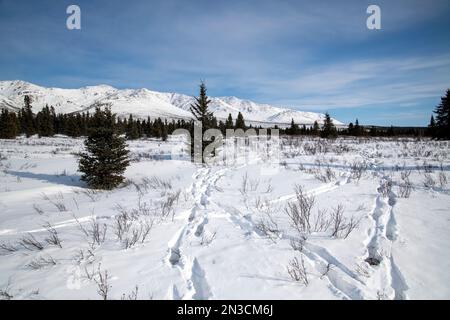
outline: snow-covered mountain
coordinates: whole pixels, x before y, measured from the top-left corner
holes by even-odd
[[[192,116],[188,108],[194,101],[194,97],[176,93],[165,93],[153,91],[146,89],[119,89],[106,85],[89,86],[77,89],[46,88],[16,79],[15,81],[0,81],[0,108],[6,107],[12,110],[18,110],[23,104],[23,97],[28,94],[32,99],[33,110],[37,112],[47,104],[53,106],[57,113],[69,113],[85,111],[92,109],[98,104],[109,104],[112,111],[122,118],[132,114],[136,117],[145,118],[149,116],[153,118],[158,117],[170,119],[190,119]],[[278,107],[267,104],[261,104],[233,97],[212,97],[210,106],[215,116],[219,119],[225,119],[230,112],[234,119],[240,111],[248,123],[261,124],[277,124],[281,125],[290,123],[292,118],[297,124],[313,124],[315,120],[321,123],[325,115],[319,113],[307,112]],[[335,124],[339,125],[343,123],[334,119]]]

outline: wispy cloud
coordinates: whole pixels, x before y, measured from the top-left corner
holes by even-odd
[[[439,96],[449,83],[450,45],[446,31],[449,26],[450,2],[443,0],[428,2],[417,0],[377,0],[382,10],[382,31],[368,31],[365,25],[369,0],[337,1],[263,0],[215,1],[200,0],[134,1],[127,3],[115,0],[77,1],[82,10],[82,31],[68,31],[65,27],[65,8],[72,2],[65,0],[56,2],[51,0],[27,1],[0,0],[0,27],[2,31],[2,48],[8,48],[0,51],[0,69],[2,76],[9,79],[18,78],[52,86],[74,87],[101,82],[120,87],[146,87],[156,90],[194,94],[199,80],[206,79],[210,95],[233,95],[262,102],[312,110],[333,110],[338,114],[352,108],[363,110],[367,105],[384,106],[390,104],[399,109]]]

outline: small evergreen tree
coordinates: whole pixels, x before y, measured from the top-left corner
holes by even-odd
[[[24,106],[21,110],[19,114],[19,117],[21,126],[21,130],[25,133],[28,138],[36,133],[36,131],[34,117],[32,110],[31,101],[32,103],[31,97],[25,94],[24,99]]]
[[[294,135],[298,135],[300,132],[299,126],[296,124],[295,123],[293,119],[292,118],[291,123],[290,127],[287,130],[287,134]]]
[[[79,121],[77,119],[77,115],[73,114],[70,114],[66,115],[66,133],[68,136],[75,137],[79,137],[81,134],[81,129]]]
[[[436,123],[433,115],[432,114],[430,121],[430,122],[427,128],[426,133],[428,136],[435,137],[436,135]]]
[[[337,131],[330,116],[328,112],[325,113],[325,118],[323,127],[321,132],[321,136],[324,138],[333,138],[337,137]]]
[[[129,118],[127,124],[126,134],[126,138],[132,140],[138,139],[139,137],[139,133],[138,126],[136,120],[135,122],[131,113],[129,116]]]
[[[348,126],[348,135],[354,135],[355,132],[353,123],[351,121]]]
[[[167,123],[165,123],[162,125],[161,132],[161,137],[162,141],[167,141],[168,135],[168,127]]]
[[[234,127],[233,119],[231,113],[229,113],[228,117],[225,123],[225,129],[233,129]]]
[[[387,136],[391,137],[395,135],[394,127],[391,125],[388,129],[386,133],[387,135]]]
[[[311,133],[313,135],[318,135],[320,130],[320,129],[319,125],[317,121],[314,121],[314,122]]]
[[[40,137],[45,136],[43,137],[54,136],[53,119],[52,114],[50,109],[47,104],[36,116],[36,120],[37,130]]]
[[[436,115],[436,124],[435,137],[442,139],[450,139],[450,89],[448,89],[445,96],[441,98],[441,103],[435,108],[434,112]]]
[[[126,143],[124,139],[116,134],[114,129],[115,117],[109,109],[102,110],[97,108],[92,120],[92,126],[89,131],[85,144],[86,151],[80,155],[79,164],[79,171],[83,173],[81,179],[87,183],[89,187],[99,189],[105,189],[109,190],[118,186],[124,179],[123,174],[129,164],[128,154],[129,152],[126,148]]]
[[[245,130],[246,128],[246,127],[243,115],[239,112],[237,117],[236,120],[235,128],[237,129],[241,129]]]
[[[202,159],[202,164],[204,161],[204,151],[206,146],[211,142],[203,139],[203,135],[206,130],[212,128],[213,117],[213,113],[209,111],[209,104],[211,101],[208,97],[206,93],[206,85],[201,81],[199,96],[195,98],[195,103],[190,105],[190,110],[196,120],[201,122],[202,126],[202,140],[201,147],[195,145],[193,130],[194,127],[192,125],[191,136],[191,156],[192,160],[196,159]]]
[[[359,136],[363,135],[363,131],[364,131],[363,127],[359,125],[359,121],[360,120],[356,119],[354,129],[354,134],[355,136]]]
[[[190,106],[190,111],[194,116],[196,120],[201,122],[204,130],[209,129],[212,121],[213,113],[209,111],[209,103],[212,101],[207,97],[206,90],[206,85],[202,81],[200,85],[200,90],[199,97],[195,98],[196,102]]]

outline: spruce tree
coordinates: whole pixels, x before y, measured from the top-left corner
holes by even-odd
[[[395,134],[394,127],[391,125],[388,129],[386,134],[388,135],[386,136],[393,137]]]
[[[235,128],[237,129],[241,129],[245,130],[246,128],[246,127],[243,115],[239,112],[237,117],[236,120]]]
[[[124,138],[118,136],[115,131],[115,117],[109,109],[102,110],[98,107],[92,119],[92,126],[89,130],[88,136],[85,142],[86,151],[80,155],[79,164],[79,171],[83,173],[81,180],[87,182],[88,186],[92,188],[109,190],[115,188],[124,180],[123,174],[129,164],[128,154],[129,152],[126,148],[126,143]]]
[[[231,113],[229,113],[228,118],[226,120],[225,125],[225,129],[233,129],[234,127],[233,119]]]
[[[194,116],[196,120],[201,122],[203,127],[205,130],[209,129],[212,121],[213,113],[209,111],[209,103],[212,101],[207,97],[206,90],[206,85],[202,81],[200,85],[200,90],[199,97],[195,98],[196,102],[190,106],[190,111]]]
[[[348,126],[348,131],[347,129],[348,135],[354,135],[355,132],[353,123],[351,121]]]
[[[54,134],[53,121],[52,114],[50,109],[47,104],[36,116],[36,124],[38,133],[40,137],[45,136],[43,137],[53,136]]]
[[[325,118],[323,127],[321,132],[321,136],[324,138],[333,138],[337,137],[337,131],[328,112],[325,113]]]
[[[201,81],[199,96],[195,98],[195,103],[190,105],[190,110],[194,117],[197,121],[201,122],[202,126],[202,136],[201,147],[195,145],[195,141],[193,131],[193,126],[191,133],[191,156],[192,160],[196,159],[202,159],[202,164],[204,161],[204,151],[206,146],[211,142],[203,139],[203,135],[206,130],[212,128],[213,117],[213,113],[209,109],[209,104],[211,101],[208,97],[206,93],[206,85]]]
[[[450,139],[450,89],[448,89],[445,96],[441,98],[441,103],[435,108],[434,112],[436,115],[436,126],[435,137],[442,139]]]
[[[363,133],[363,126],[362,128],[359,124],[359,120],[357,119],[356,118],[354,129],[354,135],[357,136],[361,136]]]
[[[139,137],[139,132],[137,124],[136,120],[135,122],[131,113],[129,116],[129,118],[127,124],[126,134],[126,138],[132,140],[138,139]]]
[[[167,141],[168,135],[168,126],[167,124],[163,124],[161,130],[161,137],[162,141]]]
[[[287,131],[288,134],[293,135],[298,135],[300,132],[299,126],[296,124],[295,123],[293,119],[291,120],[291,124]]]
[[[24,106],[19,113],[21,126],[21,130],[25,133],[28,138],[36,133],[36,131],[34,117],[32,110],[31,101],[32,103],[31,97],[25,94],[24,99]]]
[[[320,129],[319,125],[317,121],[314,121],[314,122],[311,133],[313,135],[318,135],[320,130]]]
[[[436,123],[433,115],[432,114],[430,121],[430,123],[427,128],[426,133],[428,136],[435,137],[436,135]]]
[[[81,134],[81,130],[79,121],[77,120],[77,116],[74,114],[69,114],[67,115],[66,116],[66,134],[71,137],[79,137]]]

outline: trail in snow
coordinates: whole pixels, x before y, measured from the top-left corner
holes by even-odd
[[[180,289],[174,286],[173,292],[177,294],[172,294],[172,298],[204,300],[213,296],[206,279],[206,275],[197,258],[189,247],[189,238],[202,236],[205,225],[209,222],[208,213],[208,205],[210,202],[210,196],[213,188],[215,188],[217,182],[224,173],[226,169],[216,171],[215,173],[211,173],[211,168],[201,168],[193,176],[194,182],[188,190],[191,192],[194,200],[192,207],[188,210],[188,217],[184,224],[168,243],[169,251],[167,260],[172,267],[176,267],[180,270],[180,274],[184,280],[186,289],[185,292],[180,292]]]
[[[380,292],[390,298],[395,299],[407,299],[406,291],[408,287],[399,267],[395,264],[392,249],[392,244],[396,241],[398,234],[397,224],[394,213],[394,207],[396,203],[396,195],[389,189],[383,196],[382,189],[393,183],[387,178],[383,176],[378,190],[379,194],[376,198],[374,208],[370,215],[373,225],[369,232],[369,237],[367,243],[367,256],[365,260],[373,267],[374,271],[373,277],[375,278]]]

